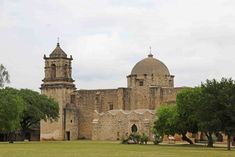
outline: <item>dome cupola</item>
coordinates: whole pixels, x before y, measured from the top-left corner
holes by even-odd
[[[132,70],[130,75],[127,76],[128,86],[128,87],[133,88],[154,87],[152,86],[161,87],[174,87],[174,76],[172,75],[170,75],[170,73],[166,65],[161,61],[153,57],[153,56],[150,51],[149,55],[147,57],[136,63]]]
[[[147,58],[145,58],[137,63],[136,63],[131,72],[131,75],[145,74],[150,75],[170,75],[169,71],[165,64],[159,60],[155,58],[154,59],[152,54],[149,54]]]

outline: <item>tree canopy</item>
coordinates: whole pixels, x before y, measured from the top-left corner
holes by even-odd
[[[201,131],[205,132],[205,133],[208,138],[208,146],[213,146],[212,135],[212,133],[215,133],[221,131],[228,135],[228,149],[230,149],[230,141],[231,135],[235,133],[235,82],[231,79],[222,78],[220,81],[214,80],[216,79],[211,80],[207,80],[206,82],[201,84],[202,92],[202,102],[197,104],[197,108],[196,115],[198,119],[198,124],[200,128]]]
[[[198,132],[198,128],[197,119],[195,116],[195,105],[193,104],[197,104],[200,100],[201,93],[201,89],[199,88],[187,88],[183,90],[177,95],[177,96],[176,100],[178,117],[177,118],[177,128],[176,132],[181,135],[182,135],[182,139],[185,140],[191,144],[193,144],[193,142],[186,136],[187,132],[193,133],[197,133]]]
[[[39,124],[40,120],[48,120],[52,121],[56,120],[59,116],[59,108],[58,103],[53,100],[52,98],[48,98],[47,96],[39,94],[40,93],[27,89],[23,89],[19,90],[11,88],[3,88],[5,89],[0,89],[0,131],[2,131],[11,132],[21,128],[24,131],[37,127],[39,127]]]
[[[57,119],[59,115],[59,107],[57,103],[52,98],[48,98],[47,96],[39,94],[40,93],[27,89],[21,89],[19,92],[20,97],[24,100],[25,104],[25,107],[22,113],[21,119],[20,123],[23,130],[26,130],[32,128],[30,127],[34,127],[39,124],[40,120],[52,120],[50,121],[57,120]]]
[[[195,133],[199,131],[205,133],[208,139],[208,147],[213,147],[213,142],[212,135],[221,132],[225,133],[228,137],[228,149],[230,149],[230,144],[231,136],[235,134],[235,82],[231,79],[222,78],[220,81],[214,80],[208,80],[199,87],[191,88],[187,88],[183,90],[177,94],[176,106],[171,107],[177,109],[173,112],[170,107],[160,107],[156,113],[157,119],[154,124],[154,129],[163,133],[167,135],[177,133],[182,135],[182,139],[190,142],[186,136],[187,132]]]
[[[20,120],[22,112],[25,106],[25,102],[24,101],[18,94],[19,91],[15,89],[11,88],[6,88],[4,89],[0,89],[0,130],[3,131],[13,131],[20,127]]]
[[[176,120],[177,114],[176,105],[170,105],[164,104],[160,106],[156,112],[156,116],[157,118],[154,123],[154,127],[153,130],[155,134],[160,134],[162,137],[165,134],[169,136],[170,135],[174,135],[176,132]]]
[[[168,135],[173,135],[177,133],[177,134],[182,135],[182,140],[184,140],[191,144],[193,144],[193,142],[186,136],[187,132],[196,133],[198,130],[197,121],[195,116],[194,115],[194,109],[195,111],[193,104],[198,100],[200,92],[200,88],[187,88],[183,90],[177,95],[176,104],[177,105],[166,105],[164,104],[160,106],[157,110],[156,116],[157,118],[155,122],[154,123],[154,128],[155,132]]]

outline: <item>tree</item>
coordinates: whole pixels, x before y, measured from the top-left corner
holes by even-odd
[[[224,112],[223,111],[221,115],[220,113],[220,118],[222,122],[222,131],[228,136],[227,139],[227,149],[229,150],[231,149],[230,145],[231,141],[231,136],[235,134],[235,80],[234,82],[231,78],[229,79],[222,78],[220,82],[221,89],[220,94],[220,105],[223,106]]]
[[[59,116],[59,107],[57,102],[56,102],[52,99],[40,94],[37,92],[27,89],[23,89],[19,90],[11,88],[7,88],[3,89],[0,89],[0,130],[2,131],[14,133],[15,130],[18,129],[22,128],[24,134],[26,131],[39,126],[40,119],[41,120],[49,120],[51,121],[56,120]]]
[[[164,134],[169,135],[173,135],[176,133],[180,135],[182,135],[182,140],[186,141],[190,144],[194,144],[193,143],[186,135],[188,132],[195,133],[198,131],[197,121],[194,114],[194,104],[199,102],[198,101],[200,96],[200,88],[188,88],[181,91],[181,92],[177,94],[176,105],[164,105],[160,107],[157,111],[156,115],[157,119],[154,123],[154,129],[155,135],[159,134],[163,135]]]
[[[204,104],[201,104],[208,106],[202,111],[201,112],[201,120],[205,123],[201,122],[204,127],[202,128],[215,131],[222,131],[228,136],[227,139],[227,147],[229,151],[230,149],[230,143],[231,137],[235,132],[235,83],[231,78],[229,79],[223,78],[219,81],[215,80],[216,79],[211,80],[207,80],[206,83],[202,83],[202,87],[204,98]],[[202,116],[202,115],[207,113],[207,115]]]
[[[20,122],[19,124],[21,114],[24,108],[24,102],[23,100],[18,94],[19,91],[15,89],[11,88],[7,88],[3,89],[0,89],[0,130],[9,133],[11,133],[11,136],[15,131],[15,130],[19,128],[20,124]],[[10,140],[12,140],[11,138]]]
[[[58,103],[53,100],[52,98],[48,98],[47,96],[39,94],[40,93],[27,89],[21,89],[19,93],[20,97],[24,100],[25,104],[25,107],[22,114],[20,122],[22,128],[24,132],[28,130],[38,126],[41,119],[42,120],[51,120],[49,121],[57,120],[57,119],[59,116],[59,108]]]
[[[198,131],[204,132],[208,139],[207,147],[213,147],[213,140],[212,135],[219,132],[223,132],[228,136],[227,147],[230,151],[231,136],[235,134],[235,80],[223,78],[219,81],[215,80],[206,80],[206,82],[201,84],[201,87],[191,88],[186,89],[177,94],[176,104],[176,108],[167,106],[160,107],[156,115],[158,119],[154,123],[154,131],[163,134],[168,134],[166,135],[177,133],[182,135],[182,139],[187,141],[192,144],[189,139],[186,135],[187,132],[195,133]]]
[[[9,78],[9,74],[5,67],[1,64],[0,65],[0,88],[4,87],[5,82],[6,83],[9,83],[10,82]]]
[[[153,132],[155,135],[159,135],[163,136],[165,134],[169,136],[170,135],[174,135],[176,132],[176,125],[175,120],[177,116],[177,114],[176,105],[167,105],[163,104],[157,109],[156,114],[156,120],[154,122]]]
[[[177,106],[177,114],[178,112],[177,121],[178,121],[177,124],[176,131],[177,133],[182,135],[182,140],[186,141],[191,144],[193,144],[193,142],[186,136],[187,132],[196,133],[198,132],[197,118],[195,116],[195,104],[200,103],[201,91],[201,89],[199,88],[188,88],[181,91],[181,92],[177,94],[176,102]]]
[[[228,137],[228,150],[230,150],[230,143],[231,135],[234,134],[235,130],[235,84],[233,80],[231,79],[222,78],[220,81],[214,80],[216,79],[210,80],[206,80],[206,82],[201,84],[202,94],[201,99],[201,103],[197,104],[197,108],[196,113],[198,120],[198,124],[200,128],[201,131],[205,132],[206,135],[208,139],[208,145],[209,147],[213,147],[212,133],[218,133],[216,132],[223,131]]]

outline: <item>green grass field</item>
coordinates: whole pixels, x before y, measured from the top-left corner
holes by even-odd
[[[208,148],[204,146],[200,146],[178,145],[179,144],[173,145],[154,145],[150,144],[146,145],[126,145],[120,144],[116,142],[77,141],[67,142],[65,141],[63,142],[17,142],[13,144],[5,143],[0,143],[0,157],[230,157],[235,156],[235,151],[234,147],[231,151],[227,151],[226,148]]]

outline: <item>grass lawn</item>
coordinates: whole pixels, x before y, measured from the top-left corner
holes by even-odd
[[[233,147],[231,151],[227,151],[226,148],[208,148],[204,146],[200,146],[178,145],[179,144],[173,145],[154,145],[150,144],[146,145],[126,145],[120,144],[116,142],[77,141],[65,141],[61,142],[15,142],[14,144],[4,143],[0,143],[0,157],[230,157],[235,156],[235,150]]]

